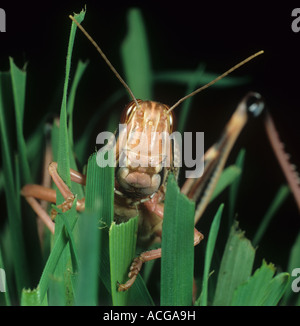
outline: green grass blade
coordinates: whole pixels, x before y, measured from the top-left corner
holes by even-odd
[[[67,111],[69,118],[68,120],[69,124],[68,123],[69,139],[71,148],[73,148],[73,115],[75,99],[76,93],[78,86],[83,74],[87,68],[88,62],[85,62],[79,61],[76,68],[75,74],[70,91],[68,99],[67,107]]]
[[[57,227],[57,223],[56,222],[55,240],[53,250],[56,248],[56,252],[52,263],[48,271],[47,267],[47,263],[43,275],[46,269],[47,272],[46,277],[48,277],[46,284],[48,292],[48,304],[57,306],[62,305],[74,305],[73,284],[73,274],[77,269],[77,255],[74,243],[74,239],[69,235],[73,233],[77,221],[76,214],[76,201],[74,201],[72,208],[64,213],[58,213],[55,220],[60,222],[60,231]],[[58,241],[59,247],[54,247]],[[68,226],[64,223],[68,220]],[[52,250],[49,258],[49,260],[53,252]],[[41,291],[43,287],[41,282]]]
[[[289,256],[287,271],[291,274],[292,274],[292,272],[295,268],[299,268],[300,264],[300,233],[299,233],[291,249]],[[290,305],[295,302],[293,301],[299,299],[299,293],[296,293],[292,291],[291,284],[294,279],[295,278],[291,278],[290,281],[290,286],[288,286],[288,289],[284,295],[282,302],[283,305]]]
[[[102,223],[109,227],[113,221],[114,213],[114,184],[115,180],[114,169],[113,161],[109,161],[107,167],[99,167],[98,162],[101,166],[102,163],[97,161],[99,156],[95,153],[90,157],[89,161],[93,160],[93,163],[90,168],[91,173],[98,182],[90,182],[92,188],[91,191],[86,194],[86,209],[98,209],[98,211],[100,206],[99,216]],[[107,153],[108,160],[114,159],[110,152]]]
[[[232,300],[231,305],[236,306],[261,306],[265,297],[265,293],[267,289],[268,285],[272,278],[275,272],[275,268],[273,264],[267,265],[265,261],[263,261],[262,266],[258,269],[255,272],[246,282],[238,287],[235,292]]]
[[[256,232],[252,242],[254,246],[257,246],[261,240],[266,230],[272,219],[289,194],[290,192],[289,187],[286,185],[282,185],[277,192],[269,208],[263,218]]]
[[[75,241],[73,235],[73,230],[72,230],[68,221],[68,219],[65,214],[61,213],[60,215],[63,221],[63,222],[65,229],[66,235],[69,241],[70,251],[72,263],[73,272],[76,273],[78,270],[78,258],[77,249],[75,243]],[[74,209],[73,207],[72,215],[76,215],[76,212],[74,208],[76,207],[77,200],[75,198],[73,205]],[[76,219],[76,216],[74,220],[76,224],[77,217]]]
[[[218,305],[227,306],[231,303],[234,292],[238,286],[247,281],[251,274],[255,255],[255,251],[250,242],[244,235],[244,232],[239,229],[237,223],[234,224],[232,228],[224,250],[219,272],[213,305]]]
[[[100,242],[100,249],[101,256],[99,257],[100,261],[100,278],[106,289],[111,294],[110,268],[109,253],[109,242],[108,231],[114,216],[114,167],[109,166],[110,164],[103,168],[100,168],[97,163],[97,153],[94,153],[90,158],[88,164],[86,202],[86,212],[97,212],[99,222]],[[112,157],[110,154],[108,157]]]
[[[150,295],[141,276],[139,274],[133,285],[127,292],[117,292],[117,283],[123,283],[127,282],[129,269],[135,255],[135,251],[137,235],[138,217],[134,217],[125,223],[118,224],[112,223],[109,233],[110,268],[111,272],[111,285],[112,303],[116,306],[132,305],[137,306],[150,306],[154,305]]]
[[[286,273],[282,273],[273,278],[276,270],[273,264],[268,264],[268,266],[264,260],[262,266],[258,269],[255,272],[246,282],[238,287],[235,292],[232,299],[231,305],[236,306],[265,306],[276,305],[279,301],[283,294],[286,288],[290,276]]]
[[[118,283],[124,284],[128,280],[128,276],[129,268],[132,262],[135,255],[136,243],[137,236],[138,216],[129,220],[128,222],[119,224],[112,223],[109,233],[109,244],[110,260],[111,282],[111,287],[112,299],[113,305],[118,306],[124,306],[128,304],[128,296],[131,290],[123,292],[118,292],[117,287]]]
[[[5,114],[12,105],[12,94],[10,74],[8,73],[0,73],[0,135],[1,141],[2,161],[5,185],[5,195],[7,206],[8,216],[8,220],[10,231],[14,265],[14,269],[17,285],[18,299],[23,287],[29,285],[29,277],[25,251],[24,240],[22,232],[22,222],[20,214],[20,208],[16,204],[16,197],[20,197],[19,189],[16,189],[16,186],[13,172],[14,162],[12,156],[7,126],[7,120]]]
[[[79,225],[79,242],[78,247],[80,266],[77,283],[76,300],[76,305],[96,305],[99,285],[99,275],[106,275],[109,283],[109,267],[109,263],[103,266],[102,262],[109,258],[105,254],[108,250],[107,243],[104,243],[105,237],[105,231],[98,228],[102,226],[101,222],[104,214],[107,220],[111,220],[113,212],[114,176],[114,169],[110,167],[101,168],[97,165],[96,158],[96,152],[89,158],[87,170],[86,195],[86,211],[80,216]]]
[[[219,208],[212,222],[207,242],[205,256],[204,266],[204,270],[202,284],[202,291],[200,296],[196,302],[195,305],[207,306],[208,288],[208,283],[210,270],[211,262],[215,247],[215,245],[219,229],[222,214],[224,206],[222,203]]]
[[[43,302],[41,302],[40,293],[39,288],[35,288],[37,289],[29,290],[23,289],[21,299],[21,306],[46,306],[48,305],[47,301],[47,297],[44,298]]]
[[[277,305],[284,294],[288,288],[290,276],[288,273],[281,273],[279,274],[273,278],[268,287],[266,293],[266,297],[262,305],[265,306],[273,306]]]
[[[78,171],[77,163],[76,162],[74,153],[73,126],[73,116],[75,97],[78,86],[82,76],[87,66],[88,62],[79,61],[76,68],[74,79],[71,86],[70,93],[68,97],[67,107],[68,121],[69,146],[70,166],[74,170]],[[73,193],[77,194],[79,200],[84,197],[84,191],[83,186],[77,183],[73,183],[72,186]]]
[[[58,163],[58,170],[59,174],[70,189],[71,187],[70,172],[70,165],[69,158],[70,148],[68,132],[67,123],[67,97],[69,81],[71,64],[71,60],[76,31],[77,27],[75,23],[72,22],[72,25],[70,34],[67,54],[65,78],[64,85],[62,102],[60,116],[59,139],[57,163]],[[74,16],[80,24],[83,20],[85,15],[85,11],[83,11],[79,14]],[[57,201],[60,205],[64,200],[60,194],[57,194]]]
[[[26,77],[26,72],[19,69],[17,67],[14,63],[12,58],[9,58],[11,75],[12,86],[14,102],[16,123],[16,128],[18,148],[18,153],[20,157],[20,164],[22,175],[22,184],[30,183],[32,180],[27,157],[27,152],[26,145],[23,133],[23,124],[25,101]]]
[[[171,174],[168,179],[166,196],[165,200],[164,217],[162,237],[161,283],[161,305],[192,305],[192,299],[193,277],[194,259],[194,250],[193,246],[194,232],[194,219],[195,203],[188,200],[185,196],[181,194],[175,179]]]
[[[227,167],[222,173],[219,180],[213,193],[210,201],[212,201],[220,194],[238,178],[241,172],[240,168],[234,165]]]
[[[154,303],[152,298],[148,291],[148,290],[145,283],[144,283],[143,279],[139,274],[138,276],[132,287],[130,292],[129,293],[129,297],[128,301],[129,305],[134,306],[154,306]]]
[[[68,283],[68,281],[61,276],[59,278],[57,270],[56,270],[54,275],[51,276],[49,283],[48,297],[46,297],[48,302],[49,307],[50,306],[66,306],[67,304],[67,298],[65,289]]]
[[[190,97],[183,103],[179,114],[178,123],[178,132],[183,133],[187,122],[189,113],[191,108],[191,103],[194,97]],[[191,93],[196,89],[198,81],[198,76],[204,73],[205,67],[205,65],[200,63],[197,69],[191,76],[191,78],[188,83],[187,88],[186,94],[190,94]]]
[[[245,153],[246,153],[245,149],[242,149],[239,153],[235,163],[235,167],[236,166],[240,169],[241,173],[231,185],[229,191],[229,226],[231,226],[232,225],[234,220],[235,208],[238,195],[238,192],[241,180],[245,157]]]
[[[100,242],[99,217],[97,213],[85,212],[79,216],[79,226],[78,253],[80,262],[75,297],[75,301],[76,305],[85,306],[83,305],[93,306],[97,305],[98,299],[98,292],[99,284],[98,280],[99,276],[100,253]]]
[[[65,248],[68,243],[68,239],[66,236],[65,230],[62,228],[59,233],[56,234],[56,240],[54,244],[45,266],[39,282],[40,297],[42,301],[43,301],[48,290],[50,278],[54,273],[58,263]],[[76,220],[70,220],[69,226],[72,231],[75,226]],[[75,207],[73,206],[70,210],[64,214],[74,214]],[[65,216],[68,218],[68,215]]]
[[[67,186],[71,189],[70,168],[70,157],[71,151],[69,139],[69,134],[67,124],[67,97],[71,64],[71,60],[73,48],[77,26],[72,21],[72,25],[69,40],[66,63],[64,87],[60,115],[60,120],[58,140],[57,167],[58,173]],[[70,278],[70,273],[67,267],[70,262],[71,258],[70,248],[68,244],[62,251],[54,271],[54,282],[50,282],[49,295],[49,304],[60,304],[52,301],[52,298],[60,297],[55,294],[56,292],[61,293],[65,290],[67,303],[72,303],[72,297],[73,291],[70,279],[66,280],[66,275]],[[57,241],[57,237],[61,237],[66,226],[62,218],[63,214],[58,214],[56,218],[55,233],[54,241]],[[76,210],[71,210],[64,213],[68,218],[69,222],[71,225],[75,224],[77,219]],[[64,202],[64,199],[59,190],[56,190],[57,196],[56,204],[60,204]],[[74,16],[80,24],[84,18],[85,11],[81,11],[81,13]],[[65,279],[65,282],[60,281]]]
[[[21,200],[20,196],[21,186],[28,183],[32,183],[32,180],[27,153],[27,148],[24,137],[23,130],[25,101],[26,79],[26,71],[19,69],[14,63],[12,58],[9,58],[10,66],[11,83],[14,105],[16,138],[17,140],[17,154],[18,160],[15,165],[15,179],[16,199],[15,204],[20,211],[19,214],[21,217]],[[41,254],[40,245],[37,232],[37,226],[35,214],[28,214],[22,220],[23,227],[24,241],[26,245],[25,249],[28,256],[28,264],[31,284],[36,284],[37,279],[39,276],[39,271],[42,267],[40,263],[41,259]]]
[[[210,82],[219,76],[215,74],[207,72],[203,73],[202,71],[198,71],[198,76],[194,76],[196,71],[192,70],[193,71],[172,71],[155,73],[153,77],[155,81],[160,82],[169,82],[181,84],[189,84],[190,80],[196,78],[197,82],[196,87],[202,86]],[[250,79],[247,77],[234,77],[230,76],[222,79],[212,86],[217,88],[232,87],[248,83]]]
[[[122,45],[121,52],[125,76],[128,84],[136,98],[152,100],[152,75],[150,63],[149,47],[147,41],[147,36],[144,24],[140,10],[136,9],[130,9],[128,15],[128,33]]]

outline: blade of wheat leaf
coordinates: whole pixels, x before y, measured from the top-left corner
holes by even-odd
[[[236,306],[261,306],[265,305],[267,306],[276,305],[282,296],[285,290],[288,283],[289,277],[287,273],[281,273],[273,278],[276,270],[273,264],[268,264],[263,260],[261,267],[257,269],[253,275],[243,284],[242,284],[235,290],[231,304],[231,305]]]
[[[17,192],[16,188],[13,169],[14,163],[12,156],[7,123],[5,112],[9,112],[10,111],[6,108],[13,107],[13,101],[11,85],[11,78],[10,73],[1,73],[0,74],[0,133],[1,141],[2,161],[5,185],[5,194],[7,206],[9,228],[14,232],[10,232],[13,255],[14,269],[16,280],[18,295],[18,299],[24,286],[29,286],[29,281],[28,268],[26,258],[24,240],[22,232],[22,220],[20,214],[20,208],[16,206],[15,197],[21,195]]]
[[[127,82],[136,98],[151,99],[152,97],[152,72],[150,64],[149,45],[148,47],[147,36],[144,23],[142,18],[141,11],[135,8],[130,10],[128,14],[128,32],[124,41],[123,42],[121,50],[123,65]]]
[[[199,70],[196,77],[194,69],[191,71],[175,71],[159,72],[154,74],[154,80],[160,82],[160,81],[165,82],[171,82],[181,84],[188,84],[194,77],[197,82],[194,86],[199,87],[207,84],[219,76],[213,73],[205,72]],[[221,80],[217,83],[211,86],[216,88],[233,87],[238,85],[245,84],[249,82],[250,78],[246,77],[234,77],[230,76]]]
[[[232,227],[224,250],[218,275],[217,284],[214,298],[213,305],[220,305],[225,306],[230,305],[234,292],[238,286],[247,281],[251,274],[255,255],[255,250],[248,239],[244,236],[244,232],[238,228],[238,223],[236,222]]]
[[[128,276],[127,276],[130,265],[134,257],[135,253],[136,242],[137,234],[138,218],[136,217],[131,219],[125,223],[117,224],[113,223],[110,228],[109,235],[110,266],[111,274],[111,289],[113,305],[120,306],[126,306],[128,303],[128,296],[131,290],[123,292],[118,292],[117,286],[118,282],[121,283],[125,283],[127,280]]]
[[[228,207],[229,211],[229,226],[233,225],[235,211],[236,203],[238,196],[238,192],[241,180],[242,173],[245,159],[245,155],[246,153],[245,149],[241,149],[239,153],[236,160],[235,165],[240,169],[241,173],[231,185],[229,191],[229,203]]]
[[[161,281],[161,305],[192,305],[193,278],[194,260],[194,246],[193,242],[194,236],[194,225],[195,203],[190,201],[182,194],[172,173],[168,179],[164,211],[164,219],[162,237]]]
[[[16,124],[17,139],[18,145],[18,153],[20,157],[20,163],[22,174],[22,182],[23,184],[32,182],[27,156],[27,152],[26,145],[23,134],[23,122],[25,102],[26,75],[26,72],[19,69],[17,67],[14,63],[12,58],[9,58],[12,84],[12,88],[13,92],[15,112]]]
[[[80,216],[79,225],[79,238],[78,249],[80,264],[77,283],[76,296],[76,305],[96,305],[98,300],[99,275],[106,287],[110,288],[110,275],[108,256],[108,241],[106,229],[102,228],[104,224],[110,223],[113,217],[114,185],[114,168],[108,166],[104,168],[99,167],[96,160],[97,153],[93,153],[88,160],[86,188],[86,211]]]
[[[70,263],[72,257],[68,243],[69,237],[65,237],[64,229],[68,230],[69,229],[73,230],[73,225],[76,225],[77,216],[75,208],[63,213],[66,216],[71,227],[65,225],[62,214],[58,214],[56,218],[55,233],[55,243],[61,240],[65,242],[65,246],[60,244],[59,249],[62,249],[59,255],[55,256],[58,258],[54,271],[54,277],[50,283],[48,281],[49,291],[49,305],[68,304],[73,304],[73,299],[74,301],[71,274],[71,270],[66,268]],[[77,27],[73,22],[72,24],[67,53],[65,77],[62,102],[60,116],[59,133],[57,147],[57,160],[58,172],[60,176],[69,188],[71,189],[70,169],[70,151],[69,134],[67,124],[67,96],[73,47]],[[56,204],[60,204],[64,202],[64,198],[57,189],[57,200]],[[82,12],[74,17],[80,22],[84,19],[85,11],[80,11]],[[61,293],[66,293],[65,301],[61,299]],[[59,302],[54,301],[59,299]],[[74,246],[72,246],[73,250],[74,252]]]
[[[276,213],[290,193],[290,188],[286,185],[282,185],[278,190],[274,198],[267,211],[263,217],[259,226],[255,234],[252,242],[254,246],[257,246],[261,240],[266,230],[272,219],[275,215]]]
[[[214,250],[217,237],[219,229],[220,223],[221,218],[224,206],[225,205],[221,204],[215,216],[211,225],[207,242],[205,255],[204,268],[202,284],[202,291],[200,296],[195,303],[195,305],[207,306],[208,287],[208,284],[210,269],[211,262]]]

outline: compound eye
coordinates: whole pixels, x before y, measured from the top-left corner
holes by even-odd
[[[135,110],[136,108],[136,103],[134,101],[130,101],[125,107],[122,112],[120,120],[121,124],[123,124],[127,123],[131,115]]]
[[[177,123],[175,114],[172,110],[169,114],[170,131],[171,134],[175,129],[176,131]]]
[[[252,92],[247,95],[248,97],[246,101],[247,110],[251,115],[255,117],[259,116],[264,109],[265,105],[265,104],[262,97],[259,93],[256,93]]]

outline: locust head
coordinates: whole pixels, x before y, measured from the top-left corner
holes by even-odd
[[[128,196],[138,198],[144,198],[150,196],[158,191],[165,178],[166,171],[172,164],[172,146],[169,136],[172,132],[174,125],[174,116],[172,112],[168,113],[169,106],[157,102],[137,100],[137,104],[134,100],[126,106],[121,117],[121,122],[126,127],[120,132],[117,144],[117,153],[118,167],[116,173],[117,180],[120,191]]]

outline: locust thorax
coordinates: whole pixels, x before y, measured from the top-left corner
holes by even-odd
[[[145,198],[150,196],[158,191],[165,179],[167,169],[172,165],[172,145],[170,141],[169,136],[172,132],[174,124],[174,116],[172,112],[168,113],[169,106],[157,102],[137,100],[137,104],[134,100],[126,106],[122,114],[121,123],[126,127],[119,135],[117,142],[117,155],[118,165],[116,175],[118,190],[122,193],[132,198]]]

